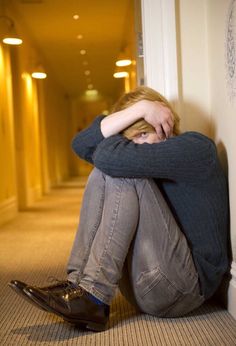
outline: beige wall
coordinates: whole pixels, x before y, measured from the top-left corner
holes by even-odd
[[[180,96],[180,102],[179,109],[182,120],[182,130],[195,130],[200,131],[213,138],[216,143],[222,164],[229,179],[229,183],[231,214],[231,240],[233,251],[234,260],[236,260],[236,169],[235,157],[236,139],[235,133],[236,123],[236,99],[232,102],[229,97],[227,89],[225,57],[225,37],[227,13],[230,0],[179,0],[177,3],[177,27],[178,65]]]
[[[179,109],[183,131],[188,130],[197,130],[207,135],[210,135],[210,112],[208,60],[206,33],[205,6],[206,0],[200,0],[196,1],[192,0],[181,0],[176,1],[177,13],[177,42],[178,64],[180,104]]]
[[[231,239],[234,261],[236,260],[236,178],[236,163],[235,159],[236,139],[235,133],[236,125],[236,97],[231,101],[227,85],[226,62],[225,58],[226,54],[226,29],[227,25],[228,9],[231,2],[230,0],[207,0],[207,7],[208,38],[209,50],[209,56],[211,103],[211,107],[213,127],[213,135],[220,151],[222,161],[227,171],[228,169],[230,199],[231,217]],[[236,21],[234,18],[234,29],[236,25]],[[234,77],[236,78],[236,72]]]

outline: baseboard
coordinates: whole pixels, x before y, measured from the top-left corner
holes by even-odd
[[[228,292],[228,310],[231,315],[236,319],[236,262],[233,261],[231,267],[231,279],[229,283]]]
[[[17,201],[16,197],[12,197],[0,203],[0,225],[4,224],[9,221],[13,219],[17,214],[18,209],[17,206]]]

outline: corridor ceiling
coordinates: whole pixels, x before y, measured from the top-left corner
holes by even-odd
[[[115,61],[120,51],[126,43],[127,32],[129,29],[129,17],[131,9],[131,0],[17,0],[6,0],[4,5],[12,7],[20,21],[25,27],[30,38],[42,55],[45,61],[45,65],[54,76],[57,81],[68,95],[73,96],[81,95],[87,88],[88,84],[92,84],[100,93],[107,96],[111,96],[118,87],[120,82],[113,77],[115,66]],[[80,50],[86,50],[86,55],[81,55]],[[86,70],[90,70],[90,75],[85,75]],[[72,19],[78,13],[79,19]],[[78,35],[82,35],[81,39]]]

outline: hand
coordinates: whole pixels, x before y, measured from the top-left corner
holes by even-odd
[[[142,103],[143,111],[143,116],[144,120],[145,120],[155,128],[157,134],[160,139],[168,138],[172,135],[173,131],[174,122],[172,113],[170,109],[162,103],[157,101],[153,101],[143,100],[139,102]]]

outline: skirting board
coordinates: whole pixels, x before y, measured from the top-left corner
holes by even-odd
[[[16,197],[11,197],[13,198],[9,198],[0,204],[0,225],[1,225],[9,221],[14,218],[17,214],[17,201]]]
[[[231,279],[229,283],[228,292],[228,310],[231,315],[236,319],[236,262],[233,261],[231,265]]]

